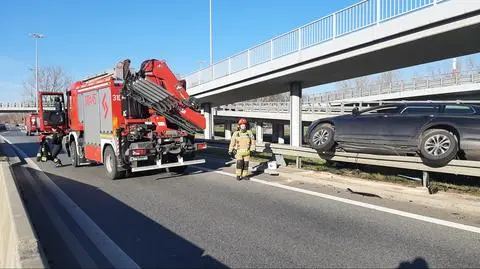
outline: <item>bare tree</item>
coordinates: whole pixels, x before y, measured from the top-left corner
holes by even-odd
[[[353,82],[356,89],[367,89],[372,82],[372,80],[370,76],[362,76],[364,77],[355,78]]]
[[[474,69],[478,68],[477,64],[476,63],[475,58],[472,56],[470,56],[466,58],[466,67],[469,71],[473,71]]]
[[[368,88],[369,84],[371,83],[371,79],[370,76],[362,76],[364,77],[359,77],[342,81],[340,81],[335,84],[337,92],[338,91],[343,91],[351,89],[364,89]]]
[[[377,84],[379,84],[383,87],[385,87],[400,81],[400,71],[398,70],[391,70],[393,71],[389,71],[381,73],[380,73],[375,82]]]
[[[25,115],[24,113],[2,113],[4,114],[0,114],[0,122],[5,123],[5,122],[14,124],[18,124],[22,123],[23,119]]]
[[[355,87],[354,86],[353,80],[343,80],[345,81],[340,81],[335,83],[335,86],[336,90],[340,91],[344,91]]]
[[[55,92],[65,92],[66,90],[72,82],[71,77],[66,73],[62,67],[56,66],[50,66],[39,69],[38,76],[38,91]],[[28,79],[24,82],[24,101],[32,101],[36,99],[35,92],[35,87],[36,83],[35,76],[35,70],[32,70],[30,75]]]

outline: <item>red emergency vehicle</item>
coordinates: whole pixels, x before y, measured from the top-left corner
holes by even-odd
[[[39,128],[39,123],[38,114],[36,113],[29,113],[23,118],[24,122],[25,134],[28,136],[30,136],[38,132]]]
[[[68,151],[74,168],[84,163],[98,162],[104,164],[108,176],[112,179],[124,177],[126,173],[165,168],[175,172],[181,172],[189,165],[204,163],[205,159],[195,160],[195,152],[206,148],[206,143],[195,143],[194,134],[205,129],[206,122],[195,100],[187,94],[185,81],[177,79],[164,61],[154,59],[144,61],[137,73],[130,69],[129,59],[118,63],[114,69],[76,82],[67,90],[66,107],[69,133],[67,137]]]

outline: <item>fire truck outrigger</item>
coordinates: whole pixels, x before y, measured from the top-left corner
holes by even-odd
[[[74,83],[67,91],[67,102],[66,106],[68,118],[67,151],[74,167],[93,162],[104,164],[108,178],[115,179],[124,177],[126,173],[165,168],[173,172],[181,172],[189,165],[204,163],[204,159],[194,160],[196,152],[206,148],[206,143],[194,143],[194,133],[205,129],[206,121],[199,111],[198,103],[186,93],[186,81],[177,79],[164,61],[153,59],[144,61],[137,73],[130,70],[130,59],[118,63],[114,69]]]

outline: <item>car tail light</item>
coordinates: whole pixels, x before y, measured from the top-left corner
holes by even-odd
[[[147,154],[147,149],[132,149],[131,151],[131,155],[134,156],[148,155]]]
[[[203,150],[207,148],[207,144],[205,143],[198,143],[197,145],[196,143],[197,150]]]

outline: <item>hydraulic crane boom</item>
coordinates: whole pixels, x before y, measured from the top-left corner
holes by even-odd
[[[129,60],[123,61],[123,78],[125,82],[125,86],[123,92],[124,97],[130,97],[145,106],[152,108],[160,115],[190,133],[205,129],[205,119],[201,114],[195,111],[197,105],[193,98],[189,96],[185,89],[185,85],[184,81],[179,81],[167,66],[166,62],[154,59],[144,61],[141,65],[141,69],[137,73],[132,74],[129,69]]]

